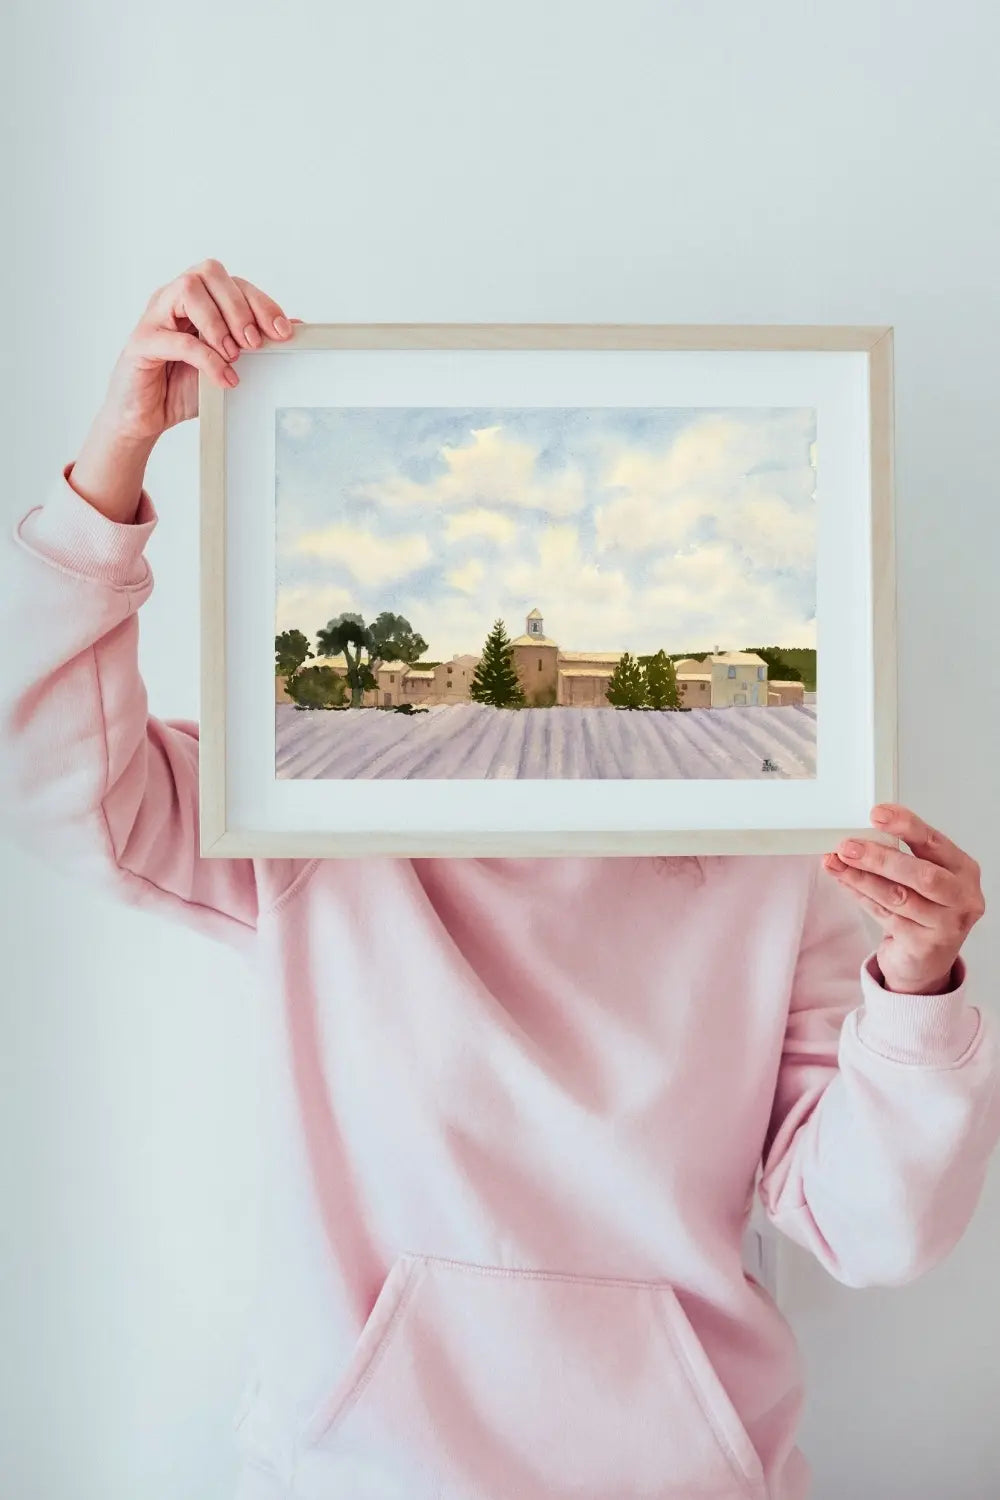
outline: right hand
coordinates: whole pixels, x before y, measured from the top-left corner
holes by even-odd
[[[242,350],[258,349],[266,338],[276,342],[288,340],[298,319],[288,319],[275,301],[246,279],[231,276],[218,260],[207,259],[154,292],[113,369],[101,415],[102,426],[121,442],[151,445],[169,428],[198,414],[198,372],[202,371],[224,389],[238,384],[234,363]]]

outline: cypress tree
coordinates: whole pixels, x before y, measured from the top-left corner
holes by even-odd
[[[679,709],[681,704],[674,663],[661,649],[645,663],[645,676],[649,706],[654,709]]]
[[[472,700],[499,708],[519,708],[525,705],[525,696],[514,666],[513,647],[502,620],[497,618],[486,640],[481,658],[475,670],[469,691]]]
[[[642,665],[626,651],[616,665],[606,692],[607,699],[614,707],[632,709],[644,707],[648,700],[647,687]]]

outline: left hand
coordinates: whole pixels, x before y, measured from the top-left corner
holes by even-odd
[[[823,865],[876,918],[884,933],[876,955],[886,990],[908,994],[941,994],[951,988],[953,967],[968,932],[985,911],[978,864],[958,846],[906,808],[890,803],[873,808],[870,821],[878,830],[904,840],[912,853],[874,842],[851,839],[841,842],[836,852],[824,855]]]

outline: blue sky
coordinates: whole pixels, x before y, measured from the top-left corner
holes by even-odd
[[[281,408],[276,416],[277,580],[276,629],[301,628],[311,638],[328,619],[347,609],[371,618],[385,608],[404,614],[428,642],[431,660],[480,649],[494,618],[502,616],[512,637],[522,632],[528,610],[541,609],[546,633],[568,651],[737,649],[748,644],[815,644],[815,413],[796,409],[531,408],[527,409],[382,408]]]

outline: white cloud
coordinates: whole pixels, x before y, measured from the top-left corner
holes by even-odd
[[[468,594],[473,594],[477,592],[485,574],[484,564],[478,559],[472,559],[458,568],[452,570],[446,575],[448,583],[461,592]]]
[[[679,649],[739,649],[752,644],[814,645],[815,623],[803,624],[800,615],[792,609],[778,586],[761,582],[728,545],[715,543],[682,554],[661,558],[652,569],[652,583],[642,596],[642,618],[662,622],[663,633],[672,641],[684,640]]]
[[[348,591],[338,586],[290,586],[281,588],[277,591],[275,631],[279,633],[287,629],[301,629],[314,645],[315,633],[331,619],[342,613],[357,610],[357,602]]]
[[[579,512],[586,499],[583,473],[569,468],[550,475],[536,473],[538,448],[526,442],[510,437],[500,425],[472,430],[468,443],[453,446],[443,445],[438,454],[447,467],[443,473],[421,483],[399,475],[361,488],[362,495],[387,506],[431,511],[472,504],[482,507],[501,506],[519,509],[536,509],[557,517]]]
[[[751,559],[757,567],[765,569],[790,569],[804,571],[814,569],[816,557],[816,514],[814,505],[798,508],[789,505],[778,496],[763,494],[738,502],[716,520],[716,532]]]
[[[630,492],[597,507],[595,511],[595,525],[597,548],[601,551],[617,548],[633,552],[643,552],[657,546],[681,547],[706,517],[705,503],[699,498],[684,496],[672,501],[661,499],[649,489]]]
[[[447,516],[444,520],[445,539],[451,543],[470,538],[483,538],[507,545],[513,540],[517,529],[515,521],[510,517],[499,512],[479,507]]]
[[[296,539],[295,551],[312,557],[334,561],[348,571],[363,585],[376,586],[405,576],[424,566],[431,559],[431,549],[426,537],[419,534],[381,536],[343,523],[336,523],[321,530],[307,533]]]
[[[279,418],[281,429],[285,434],[294,439],[301,439],[306,437],[313,431],[313,420],[310,412],[293,409],[281,411]]]
[[[710,415],[688,427],[663,453],[626,445],[608,452],[602,478],[605,485],[618,493],[595,510],[597,549],[643,553],[659,547],[679,551],[697,541],[722,538],[761,569],[789,567],[807,570],[815,564],[814,445],[809,441],[812,421],[810,413],[791,411],[766,420]]]

